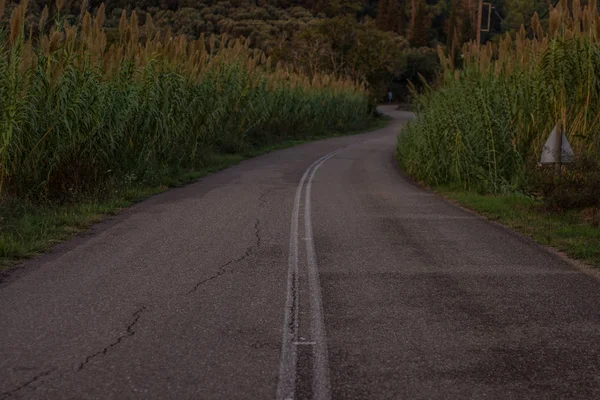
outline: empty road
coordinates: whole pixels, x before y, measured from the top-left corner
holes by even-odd
[[[528,240],[458,208],[407,181],[396,168],[394,153],[396,135],[409,114],[383,107],[394,119],[388,127],[366,134],[324,140],[260,156],[191,184],[153,197],[95,226],[91,231],[58,246],[53,252],[29,261],[0,284],[0,399],[451,399],[600,398],[600,281]]]

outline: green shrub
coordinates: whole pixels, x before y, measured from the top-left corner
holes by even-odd
[[[565,127],[565,133],[576,155],[582,160],[600,160],[600,38],[589,23],[600,19],[597,9],[587,9],[581,14],[571,14],[569,10],[560,7],[550,12],[550,30],[545,33],[535,16],[532,23],[535,33],[534,38],[527,38],[524,28],[513,41],[509,35],[497,45],[489,44],[483,47],[472,44],[463,46],[463,70],[456,70],[453,62],[439,48],[440,58],[445,71],[438,90],[429,89],[416,100],[417,118],[404,129],[398,139],[397,152],[399,163],[414,177],[431,185],[452,183],[484,193],[527,192],[534,190],[535,168],[548,135],[556,124]],[[556,193],[554,200],[563,207],[589,203],[590,194],[582,194],[583,198],[559,199]],[[567,173],[566,181],[574,183],[570,190],[589,190],[589,186],[577,188],[578,184],[589,185],[581,180],[577,181]]]
[[[563,166],[561,174],[557,174],[553,166],[548,166],[537,168],[532,174],[532,188],[541,195],[546,206],[552,210],[563,210],[593,208],[600,208],[600,160],[589,157],[579,158],[575,163]]]

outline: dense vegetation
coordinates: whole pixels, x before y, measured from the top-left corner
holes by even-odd
[[[171,31],[175,34],[185,34],[197,39],[202,32],[208,35],[226,33],[233,36],[243,36],[251,39],[258,46],[275,46],[278,41],[289,39],[315,20],[351,16],[361,23],[373,19],[380,30],[393,31],[411,40],[412,44],[428,46],[448,42],[457,31],[462,40],[474,38],[478,4],[477,0],[140,0],[111,0],[108,4],[106,24],[108,30],[118,27],[121,13],[124,9],[129,13],[135,10],[143,23],[146,14],[151,14],[157,26]],[[535,12],[542,13],[555,0],[493,0],[490,38],[496,33],[518,28],[529,21]],[[62,12],[71,19],[76,19],[82,7],[91,12],[100,5],[101,0],[67,0]],[[40,16],[44,7],[51,4],[53,0],[35,0],[29,6],[33,21]],[[484,25],[487,25],[488,10],[484,9]]]
[[[294,72],[293,66],[274,64],[263,52],[249,48],[247,41],[213,37],[189,40],[184,36],[172,37],[159,35],[150,17],[140,28],[135,11],[128,20],[124,12],[118,26],[119,38],[109,46],[104,29],[104,7],[100,7],[94,17],[85,11],[73,27],[60,17],[60,4],[53,21],[43,14],[38,24],[39,36],[23,31],[27,5],[24,1],[21,6],[13,10],[9,30],[0,31],[1,50],[0,57],[0,194],[32,199],[68,197],[82,191],[96,190],[112,183],[143,182],[205,165],[213,154],[241,152],[249,147],[336,130],[346,130],[359,126],[369,118],[368,99],[361,85],[316,72],[310,77]]]
[[[439,50],[445,71],[439,88],[427,92],[418,98],[418,118],[401,135],[398,142],[399,161],[412,176],[433,185],[458,183],[465,188],[487,193],[517,192],[543,195],[549,205],[559,208],[596,207],[600,205],[600,17],[595,0],[583,7],[575,0],[570,4],[564,1],[550,11],[548,26],[545,30],[536,13],[531,22],[531,35],[523,27],[514,40],[507,35],[496,44],[489,43],[484,47],[466,44],[462,51],[464,58],[461,70],[456,69],[453,60]],[[544,144],[550,132],[556,124],[564,129],[578,161],[556,176],[553,169],[543,168],[537,165]]]
[[[462,59],[460,48],[476,36],[477,0],[112,0],[106,8],[97,0],[37,0],[0,2],[0,261],[31,254],[123,205],[211,168],[223,166],[282,141],[360,127],[370,120],[373,103],[391,89],[403,101],[410,81],[418,89],[436,87],[418,99],[420,117],[407,134],[401,150],[404,164],[412,174],[430,182],[457,182],[489,192],[531,190],[533,179],[527,168],[534,163],[540,142],[558,111],[548,111],[559,87],[564,87],[569,110],[581,107],[586,112],[568,116],[569,136],[578,153],[595,155],[597,150],[596,87],[571,84],[587,74],[593,78],[597,35],[544,34],[533,41],[524,39],[548,25],[543,17],[540,26],[528,24],[518,38],[518,50],[499,34],[511,32],[552,0],[495,0],[489,31],[482,34],[482,42],[493,42],[484,51],[467,45]],[[595,170],[594,158],[568,170],[569,184],[559,186],[564,194],[585,180],[589,190],[582,200],[595,196],[594,175],[578,173],[583,169]],[[578,76],[560,85],[544,81],[544,58]],[[537,190],[560,192],[552,180],[542,180],[536,185]],[[440,62],[434,47],[443,46],[444,75],[439,80]],[[569,47],[574,42],[583,53],[573,54]],[[583,120],[586,140],[577,138]],[[588,87],[591,101],[580,100]],[[523,56],[535,61],[529,67]]]
[[[157,29],[196,40],[203,34],[206,38],[225,34],[229,37],[248,39],[251,47],[259,49],[276,62],[291,63],[309,75],[315,72],[342,75],[368,80],[370,92],[380,99],[391,89],[399,99],[405,97],[407,81],[420,84],[419,73],[430,83],[437,74],[438,61],[434,49],[439,44],[448,47],[457,59],[462,44],[475,38],[478,4],[478,0],[141,0],[112,0],[107,4],[105,29],[108,41],[119,40],[118,28],[122,12],[126,11],[128,18],[134,10],[142,26],[150,15]],[[517,29],[523,21],[528,21],[535,11],[542,11],[552,0],[493,0],[494,10],[484,9],[483,26],[487,26],[487,17],[490,16],[490,33],[483,33],[482,41],[493,39],[500,33]],[[74,24],[83,9],[95,14],[101,0],[60,0],[66,3],[61,12],[62,17]],[[45,7],[51,6],[54,0],[36,0],[29,3],[27,22],[35,30]],[[49,19],[55,18],[56,9],[49,7]],[[9,11],[17,2],[9,2]]]

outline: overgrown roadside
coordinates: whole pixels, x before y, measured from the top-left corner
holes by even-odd
[[[559,213],[548,211],[541,200],[530,197],[518,195],[484,195],[449,186],[434,188],[437,193],[450,201],[480,214],[491,220],[502,224],[531,238],[540,244],[552,247],[570,257],[594,266],[600,266],[600,229],[598,225],[600,217],[593,209],[572,210]]]
[[[31,25],[32,10],[25,1],[11,9],[10,30],[0,30],[0,222],[0,269],[43,250],[83,229],[104,216],[172,186],[177,186],[255,155],[320,137],[370,128],[375,118],[372,97],[365,86],[357,80],[314,72],[310,74],[291,65],[275,61],[243,38],[175,36],[156,27],[149,14],[142,25],[137,12],[122,12],[118,28],[106,26],[106,8],[104,4],[91,8],[82,5],[79,17],[63,14],[64,2],[58,0],[55,6],[45,7],[36,26]],[[4,2],[0,4],[0,18],[4,15]]]
[[[600,41],[588,21],[600,21],[600,14],[596,7],[583,7],[574,13],[564,1],[556,6],[549,9],[549,27],[543,27],[536,13],[531,22],[532,32],[523,27],[515,36],[507,35],[497,43],[488,42],[485,47],[473,42],[463,47],[459,64],[441,48],[437,49],[445,71],[437,84],[415,98],[416,118],[407,125],[398,139],[397,157],[401,167],[412,178],[431,187],[448,198],[527,235],[540,243],[554,247],[570,256],[600,266],[600,138],[599,131],[600,89],[598,72]],[[562,131],[559,145],[547,141],[550,131]],[[568,141],[574,156],[569,159],[569,152],[556,150],[567,147],[561,136]],[[555,153],[552,160],[545,159],[543,166],[540,154]]]
[[[286,148],[316,140],[346,135],[357,134],[384,127],[391,120],[385,116],[371,120],[360,128],[343,133],[337,132],[310,137],[299,140],[287,140],[274,145],[259,147],[247,152],[214,156],[205,168],[186,172],[152,185],[139,184],[114,188],[107,194],[98,198],[85,198],[65,204],[38,204],[26,203],[20,200],[0,202],[0,273],[8,273],[12,267],[24,259],[29,258],[46,251],[59,242],[66,240],[81,232],[110,215],[114,215],[135,203],[173,187],[181,186],[193,182],[206,175],[234,165],[246,159],[254,157],[276,150]]]

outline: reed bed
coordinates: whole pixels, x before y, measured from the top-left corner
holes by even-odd
[[[329,131],[356,128],[369,118],[368,95],[356,82],[323,75],[308,77],[288,65],[274,64],[261,52],[250,48],[247,41],[213,37],[191,40],[156,30],[149,16],[142,27],[135,13],[122,15],[116,39],[110,42],[103,27],[105,6],[101,6],[93,15],[84,11],[73,26],[60,17],[62,1],[58,0],[53,19],[48,21],[49,10],[44,10],[37,27],[26,24],[27,3],[23,1],[12,13],[9,25],[0,29],[0,196],[40,199],[51,197],[62,197],[115,183],[151,180],[161,176],[204,166],[214,154],[242,152],[252,147],[275,143],[284,139],[312,136]],[[0,0],[0,14],[4,14],[4,3]]]
[[[582,7],[578,0],[574,0],[570,9],[565,0],[550,10],[548,23],[545,29],[536,14],[533,18],[529,32],[523,28],[515,35],[507,35],[498,43],[479,46],[473,43],[467,44],[462,49],[462,69],[455,68],[454,62],[438,49],[444,72],[437,89],[429,89],[417,99],[417,118],[399,136],[397,149],[399,161],[412,176],[431,185],[448,184],[459,184],[467,189],[490,193],[527,191],[531,184],[532,171],[538,169],[537,162],[549,133],[556,124],[563,127],[577,157],[598,160],[600,155],[600,17],[596,0],[589,1],[587,6]]]

